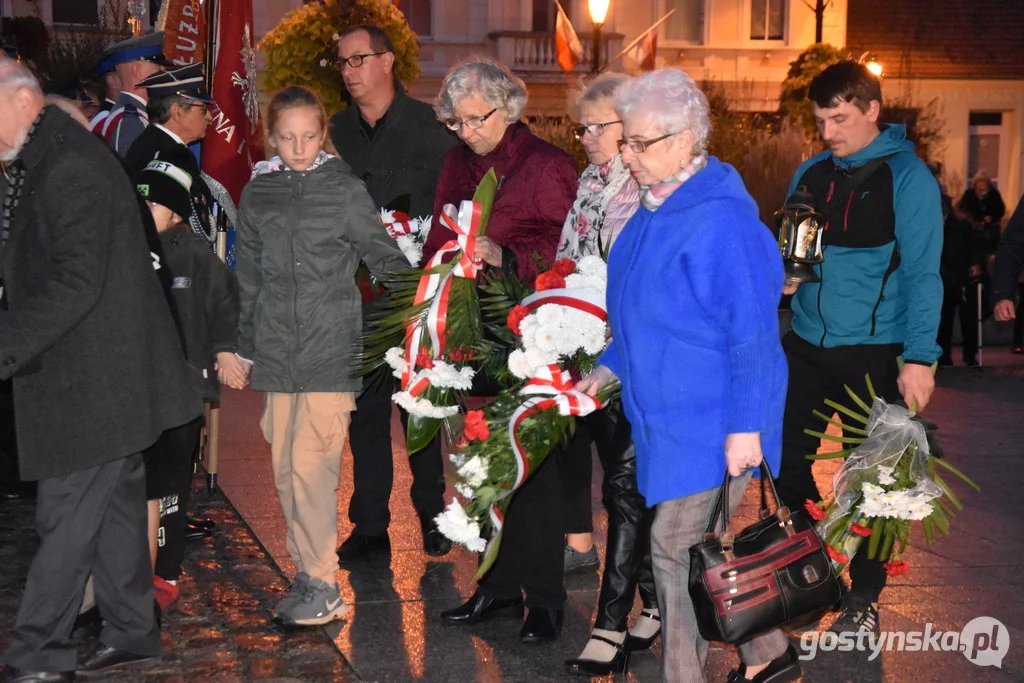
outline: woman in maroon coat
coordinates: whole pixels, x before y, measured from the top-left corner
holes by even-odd
[[[478,239],[473,257],[495,268],[517,273],[522,280],[531,281],[537,271],[535,256],[547,263],[553,262],[562,226],[576,196],[578,177],[570,158],[560,149],[536,137],[520,119],[526,107],[527,95],[523,82],[494,60],[479,58],[460,63],[446,75],[435,106],[438,117],[466,143],[453,148],[445,157],[435,196],[434,222],[423,251],[424,264],[455,234],[439,224],[441,207],[471,198],[480,180],[492,166],[500,181],[485,237]],[[528,611],[519,635],[525,643],[556,639],[561,627],[566,596],[562,582],[564,531],[563,494],[556,466],[549,457],[514,496],[506,517],[502,544],[495,564],[466,603],[441,615],[448,623],[469,624],[502,610],[524,606]]]

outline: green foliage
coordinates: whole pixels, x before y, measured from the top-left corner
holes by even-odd
[[[808,94],[811,82],[822,70],[846,57],[845,52],[826,43],[820,43],[811,46],[797,57],[790,65],[789,71],[782,84],[779,112],[782,117],[801,130],[811,139],[817,138],[817,131]]]
[[[558,117],[546,116],[528,117],[527,122],[532,133],[565,151],[572,159],[579,173],[583,171],[589,163],[586,152],[582,145],[575,137],[572,129],[578,124],[567,116]]]
[[[337,58],[335,35],[353,26],[367,24],[378,26],[390,37],[395,49],[395,76],[407,88],[420,74],[418,62],[419,50],[418,37],[411,29],[396,5],[388,0],[324,0],[303,5],[290,12],[260,41],[259,46],[266,58],[267,67],[263,75],[265,88],[272,92],[290,85],[303,85],[317,91],[330,115],[346,106],[341,96],[344,86],[340,72],[332,66]]]

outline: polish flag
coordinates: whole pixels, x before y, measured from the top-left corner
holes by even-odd
[[[556,60],[564,72],[571,72],[582,59],[583,55],[583,47],[569,19],[559,6],[556,18],[555,27],[555,42]]]
[[[156,29],[165,31],[163,50],[165,56],[175,65],[182,65],[205,62],[206,32],[204,11],[200,0],[165,0],[162,4]]]
[[[648,33],[637,47],[635,52],[634,57],[642,71],[650,71],[655,69],[655,62],[657,46],[657,30],[651,30]]]

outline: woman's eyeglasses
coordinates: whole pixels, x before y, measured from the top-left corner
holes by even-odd
[[[616,121],[601,123],[597,123],[584,126],[579,126],[573,129],[574,135],[577,140],[581,140],[585,133],[589,133],[593,137],[599,137],[603,134],[605,127],[615,124],[622,123],[620,119]]]
[[[496,113],[497,107],[484,115],[463,120],[452,118],[445,121],[444,124],[450,131],[458,132],[464,126],[474,130],[480,129],[488,119]]]
[[[342,59],[340,58],[334,62],[335,68],[340,71],[347,65],[353,68],[358,68],[362,66],[366,58],[386,54],[386,51],[381,52],[353,55],[347,58]]]
[[[620,149],[624,146],[628,146],[631,151],[636,154],[643,153],[647,148],[653,144],[661,141],[678,134],[679,133],[670,133],[657,138],[649,140],[628,140],[622,139],[618,140],[618,145]]]

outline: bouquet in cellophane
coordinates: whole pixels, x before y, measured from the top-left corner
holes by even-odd
[[[885,561],[885,571],[894,576],[909,570],[909,562],[902,560],[914,521],[921,522],[927,543],[933,541],[935,528],[947,534],[950,519],[962,506],[958,497],[939,474],[938,467],[947,470],[977,491],[977,484],[946,460],[933,435],[937,427],[903,406],[888,404],[876,395],[868,376],[867,384],[873,402],[869,405],[847,386],[847,392],[862,412],[831,401],[825,402],[844,417],[842,424],[817,410],[815,415],[853,436],[840,436],[808,430],[808,434],[856,447],[835,452],[810,455],[810,459],[847,458],[834,477],[833,492],[820,504],[808,500],[805,506],[825,544],[836,574],[842,573],[857,552],[867,552],[869,558]]]
[[[474,578],[479,579],[492,565],[498,553],[505,512],[513,494],[573,429],[575,418],[597,410],[616,390],[611,386],[595,398],[575,390],[574,376],[588,372],[607,343],[608,333],[604,298],[608,269],[599,257],[585,257],[577,263],[567,259],[559,261],[535,279],[536,291],[514,306],[507,302],[507,285],[491,282],[484,289],[494,295],[486,300],[492,311],[505,312],[504,330],[491,336],[514,339],[515,347],[507,357],[507,373],[518,380],[481,409],[466,412],[463,431],[451,458],[456,467],[456,490],[464,501],[453,500],[436,520],[439,530],[452,540],[485,555]]]

